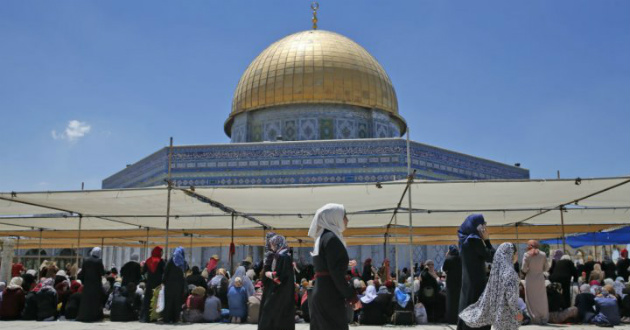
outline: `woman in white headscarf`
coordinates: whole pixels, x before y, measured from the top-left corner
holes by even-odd
[[[515,271],[513,266],[516,256],[516,249],[513,243],[504,243],[499,246],[494,256],[490,276],[488,282],[482,295],[476,303],[467,307],[459,315],[460,319],[466,323],[469,327],[477,328],[492,325],[495,330],[514,330],[518,329],[519,325],[517,318],[518,313],[519,281],[518,275]]]
[[[349,259],[342,233],[346,228],[348,221],[343,205],[337,204],[326,204],[316,212],[311,224],[308,235],[316,240],[312,254],[315,273],[315,282],[313,290],[309,297],[309,310],[311,319],[310,330],[326,330],[330,329],[341,330],[348,329],[348,321],[346,316],[345,299],[356,301],[357,297],[352,287],[345,278],[349,263]]]
[[[90,252],[90,256],[84,259],[81,270],[77,276],[83,285],[83,295],[84,299],[81,300],[78,313],[76,320],[83,322],[95,322],[103,319],[103,306],[104,296],[102,284],[102,278],[105,272],[101,257],[101,249],[96,247]],[[89,299],[84,298],[89,297]]]

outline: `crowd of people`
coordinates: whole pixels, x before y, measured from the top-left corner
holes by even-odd
[[[296,264],[285,238],[272,232],[267,233],[264,257],[258,263],[247,257],[231,272],[223,268],[218,256],[214,255],[202,267],[188,265],[183,247],[176,247],[166,260],[161,247],[155,247],[148,259],[141,262],[136,254],[120,269],[105,270],[99,247],[94,248],[79,267],[71,264],[60,270],[54,262],[44,261],[38,269],[24,270],[20,263],[14,264],[12,278],[8,285],[0,282],[0,320],[27,320],[48,321],[61,319],[95,323],[107,318],[114,322],[138,321],[143,322],[180,323],[218,322],[258,324],[259,329],[294,329],[297,322],[309,322],[311,329],[347,329],[349,324],[383,325],[387,324],[404,325],[435,323],[457,324],[458,330],[473,328],[512,330],[523,324],[586,323],[607,326],[630,322],[630,287],[627,283],[630,267],[627,250],[622,250],[616,263],[606,256],[602,262],[578,254],[573,258],[557,249],[549,258],[536,240],[529,241],[523,257],[519,263],[517,247],[511,243],[503,243],[495,249],[491,243],[484,218],[479,214],[470,215],[458,229],[459,244],[450,246],[441,271],[431,259],[416,263],[413,269],[392,270],[388,259],[376,267],[369,258],[361,262],[349,259],[342,234],[349,221],[342,205],[328,204],[317,211],[308,233],[315,241],[312,253],[312,264]]]

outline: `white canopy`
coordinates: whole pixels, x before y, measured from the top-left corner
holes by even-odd
[[[615,178],[507,181],[415,181],[411,186],[413,225],[415,233],[425,236],[425,242],[437,243],[432,238],[453,242],[455,230],[469,213],[483,213],[488,223],[497,232],[516,234],[512,229],[518,224],[522,234],[528,232],[522,228],[533,225],[542,225],[550,230],[539,234],[558,235],[561,207],[567,232],[572,232],[594,226],[593,230],[630,223],[630,177]],[[406,180],[376,184],[365,184],[245,187],[196,187],[193,192],[188,189],[173,188],[170,209],[170,228],[175,236],[185,233],[195,234],[195,242],[204,242],[204,237],[225,236],[232,227],[232,211],[238,215],[234,220],[235,237],[255,237],[259,245],[264,228],[279,230],[297,230],[294,237],[307,240],[306,233],[315,210],[324,204],[332,202],[344,204],[350,216],[349,236],[370,237],[381,237],[392,221],[393,215],[407,185]],[[144,230],[152,237],[164,235],[168,190],[165,186],[156,188],[76,191],[0,193],[0,235],[38,236],[41,228],[43,237],[72,239],[79,228],[79,218],[86,241],[100,237],[120,238],[121,231],[136,232],[127,240],[132,241],[144,236]],[[408,226],[408,202],[405,196],[398,214],[398,225]],[[376,244],[371,241],[359,239],[355,244]],[[423,228],[430,229],[432,234],[424,235]],[[68,231],[67,237],[54,232]],[[207,244],[218,241],[209,239]]]

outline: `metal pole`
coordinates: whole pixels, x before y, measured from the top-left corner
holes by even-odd
[[[563,214],[564,212],[564,207],[561,206],[560,209],[561,224],[562,234],[562,238],[563,252],[566,253],[566,239],[565,235],[564,218]]]
[[[82,222],[82,215],[79,215],[79,224],[77,241],[77,245],[76,256],[75,261],[78,268],[79,266],[79,258],[81,246],[81,240]]]
[[[103,257],[104,255],[104,238],[105,237],[101,238],[101,250],[102,254],[101,257],[103,263],[105,261]]]
[[[191,265],[190,267],[192,267],[192,256],[193,242],[193,235],[194,234],[190,233],[190,243],[189,260],[189,265]]]
[[[516,239],[518,245],[519,242],[519,236],[518,225],[520,224],[516,223],[515,222],[515,227]]]
[[[168,260],[169,252],[169,237],[170,215],[170,203],[171,199],[172,181],[172,175],[171,171],[172,163],[173,139],[171,136],[170,141],[168,157],[168,166],[167,189],[167,206],[166,221],[165,254],[165,260]]]
[[[20,256],[19,252],[20,248],[20,236],[17,236],[17,242],[16,251],[17,263],[20,263]]]
[[[149,228],[146,228],[146,233],[145,250],[145,260],[149,258],[150,254],[149,247]]]
[[[399,276],[399,259],[398,242],[397,237],[398,239],[398,235],[396,235],[396,241],[394,246],[395,248],[395,261],[396,273],[395,271],[396,276],[396,280],[399,284],[400,283]],[[397,228],[397,213],[395,216],[395,224]]]
[[[413,272],[413,233],[412,202],[412,198],[413,176],[411,170],[411,162],[410,143],[409,126],[407,129],[407,170],[409,179],[412,183],[409,185],[408,198],[408,203],[409,225],[409,258],[410,272]],[[415,303],[415,294],[412,289],[411,298],[412,303]],[[413,281],[411,284],[413,285]]]
[[[42,240],[43,228],[40,228],[39,242],[38,255],[38,263],[37,267],[40,267],[41,263],[41,258],[42,244]]]
[[[235,215],[236,214],[232,213],[232,216],[231,221],[232,219],[231,226],[231,241],[229,251],[228,250],[229,255],[230,269],[232,275],[234,272],[233,258],[234,254],[232,253],[232,249],[234,245],[234,225]]]

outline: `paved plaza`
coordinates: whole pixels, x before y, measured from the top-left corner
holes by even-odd
[[[125,323],[115,322],[83,323],[71,321],[37,322],[33,321],[0,321],[0,330],[15,330],[19,329],[40,330],[38,329],[47,330],[92,330],[96,329],[109,330],[165,330],[169,329],[188,330],[253,330],[258,329],[256,325],[247,324],[235,325],[231,324],[211,323],[182,324],[176,325],[164,325],[152,323],[127,322]],[[554,329],[581,330],[594,330],[600,328],[592,325],[552,325],[542,326],[529,325],[520,328],[527,330],[550,330]],[[419,325],[413,329],[439,330],[455,330],[456,326],[446,325]],[[385,326],[350,326],[350,329],[366,330],[400,328],[410,328],[412,327],[397,327],[389,325]],[[309,330],[309,324],[304,323],[302,324],[296,324],[295,330]],[[625,325],[615,326],[614,329],[623,330],[630,330],[630,323]]]

